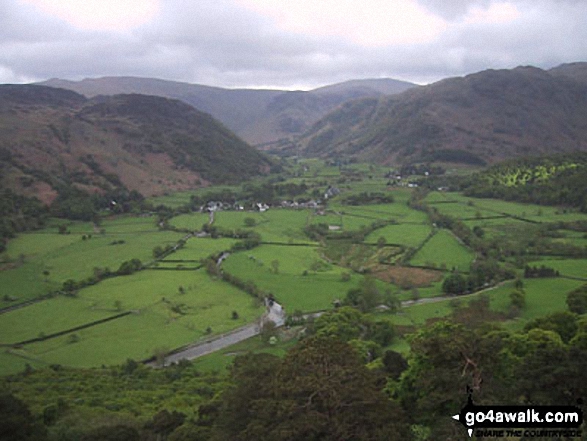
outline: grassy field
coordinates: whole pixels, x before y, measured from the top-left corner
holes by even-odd
[[[203,225],[208,224],[209,220],[209,213],[191,213],[189,214],[183,214],[176,216],[169,220],[169,224],[174,227],[181,229],[185,229],[193,231],[198,231],[202,229]]]
[[[208,371],[223,371],[227,369],[233,361],[236,356],[245,354],[250,352],[259,353],[267,353],[282,357],[287,353],[287,350],[294,346],[297,341],[295,338],[279,339],[275,345],[270,345],[262,341],[261,336],[256,336],[219,351],[204,356],[195,360],[194,363],[198,370],[205,372]]]
[[[434,229],[426,213],[409,208],[410,188],[387,188],[386,168],[361,164],[339,168],[315,159],[288,166],[290,173],[283,182],[308,183],[307,197],[314,197],[329,186],[339,186],[341,194],[331,199],[323,215],[311,210],[272,208],[265,212],[241,211],[215,212],[213,225],[228,231],[244,230],[259,233],[262,244],[254,249],[232,253],[222,264],[223,271],[255,284],[266,293],[272,293],[288,312],[328,310],[361,282],[364,272],[371,272],[381,290],[391,290],[403,300],[441,296],[442,278],[453,268],[467,273],[475,255],[449,231],[441,228],[405,265],[399,264],[403,249],[420,247]],[[185,246],[156,263],[157,267],[130,275],[110,278],[80,290],[75,297],[58,296],[0,315],[0,344],[10,344],[59,332],[126,312],[131,314],[53,338],[0,352],[0,374],[22,370],[27,362],[33,367],[54,364],[83,367],[121,363],[130,358],[139,360],[255,321],[264,310],[251,296],[222,281],[210,278],[200,266],[200,259],[229,250],[238,240],[190,237]],[[156,215],[106,217],[98,224],[51,219],[46,229],[21,235],[9,241],[7,251],[0,256],[0,306],[6,306],[59,289],[66,279],[82,280],[92,275],[96,267],[116,270],[123,261],[138,258],[144,263],[153,261],[153,248],[176,244],[186,234],[159,230]],[[587,221],[587,215],[551,207],[466,197],[458,193],[430,192],[425,200],[442,213],[463,221],[468,227],[482,226],[486,238],[499,238],[515,244],[542,233],[543,223],[581,219]],[[501,323],[506,327],[519,330],[527,321],[548,313],[566,309],[566,293],[586,282],[561,278],[525,280],[526,306],[517,318]],[[430,320],[449,315],[456,305],[449,299],[437,302],[418,304],[403,308],[398,315],[386,315],[394,324],[416,329]],[[256,337],[195,362],[204,370],[223,369],[237,354],[252,350],[282,355],[295,339],[268,346]],[[339,227],[341,232],[355,231],[381,221],[396,222],[371,232],[362,243],[355,238],[328,236],[315,243],[304,234],[306,225],[322,223]],[[558,259],[537,255],[535,264],[555,268],[565,276],[587,278],[587,259]],[[343,205],[345,196],[366,192],[380,192],[393,195],[394,203],[358,206]],[[493,311],[509,314],[512,281],[486,291]],[[211,220],[207,213],[188,213],[170,218],[171,227],[196,231]],[[230,187],[215,187],[151,199],[175,208],[189,202],[191,196]],[[581,246],[587,244],[586,233],[561,229],[550,240]],[[406,340],[397,340],[394,345],[405,352],[408,348]],[[459,297],[463,305],[478,296]],[[60,224],[66,227],[68,234],[58,234]],[[381,236],[388,246],[375,246]],[[443,271],[411,267],[433,266]]]
[[[0,343],[5,344],[15,343],[58,332],[118,314],[113,302],[108,308],[94,308],[90,299],[80,298],[58,297],[3,314],[0,321]],[[24,322],[28,326],[23,326]]]
[[[163,263],[167,260],[198,260],[203,259],[211,255],[220,253],[229,250],[237,241],[236,239],[222,238],[213,239],[209,238],[200,238],[192,237],[187,240],[184,246],[166,257],[163,261]]]
[[[468,203],[463,203],[459,202],[451,203],[443,203],[431,204],[431,206],[439,212],[439,213],[460,219],[473,219],[496,216],[495,212],[486,210],[479,207],[471,201]]]
[[[229,211],[216,213],[214,225],[231,230],[242,229],[250,229],[260,234],[263,242],[294,243],[312,243],[304,234],[303,229],[306,225],[310,216],[310,211],[306,210],[295,210],[275,208],[263,213],[240,211]],[[245,220],[248,218],[254,219],[256,223],[254,227],[245,227]]]
[[[427,225],[409,224],[398,224],[394,225],[389,225],[374,231],[366,237],[366,242],[375,243],[381,237],[385,238],[387,244],[398,244],[410,247],[416,247],[420,245],[432,231],[431,227]]]
[[[531,262],[528,265],[535,266],[539,266],[543,265],[547,267],[552,268],[559,271],[562,276],[576,277],[585,279],[587,282],[587,259],[545,259],[537,261]]]
[[[59,288],[65,280],[70,279],[78,281],[91,276],[95,267],[108,268],[115,272],[123,261],[136,258],[144,262],[152,261],[152,249],[157,246],[173,245],[181,238],[183,234],[167,231],[160,231],[153,226],[153,218],[123,218],[103,221],[100,228],[104,232],[84,233],[72,231],[86,231],[90,228],[88,223],[75,223],[68,226],[70,234],[58,234],[53,227],[36,232],[23,234],[10,241],[6,251],[1,257],[10,263],[4,265],[6,269],[0,272],[0,284],[2,288],[2,295],[20,302],[41,295]]]
[[[224,263],[225,270],[234,275],[244,280],[252,280],[259,288],[273,293],[281,304],[289,311],[313,311],[331,308],[333,300],[343,298],[347,291],[356,285],[357,276],[353,276],[350,281],[345,282],[341,280],[341,275],[345,270],[321,260],[316,248],[312,247],[292,246],[276,246],[264,245],[252,250],[230,256]],[[278,263],[278,273],[274,273],[272,263],[276,259]]]
[[[534,204],[529,204],[492,199],[485,199],[468,197],[455,193],[451,193],[450,198],[464,204],[473,203],[475,207],[481,210],[485,210],[497,214],[506,214],[539,222],[573,221],[576,220],[587,220],[587,214],[567,209],[551,206],[545,206]],[[443,205],[455,205],[453,204],[438,204],[438,206]]]
[[[450,231],[441,229],[417,252],[410,262],[412,265],[421,266],[430,266],[431,263],[437,267],[446,267],[448,270],[453,268],[467,272],[474,257],[474,253],[460,244]]]
[[[120,363],[129,358],[137,360],[148,358],[159,348],[172,349],[206,337],[208,327],[212,334],[222,333],[253,321],[262,314],[263,308],[254,303],[250,296],[223,282],[212,280],[204,271],[152,271],[146,270],[134,275],[107,280],[97,285],[81,290],[76,299],[53,299],[3,315],[2,326],[8,327],[12,323],[28,323],[26,330],[12,331],[8,334],[11,340],[19,340],[23,337],[37,337],[41,332],[48,333],[62,330],[122,311],[133,311],[130,315],[75,332],[79,341],[73,342],[70,334],[25,346],[20,353],[40,363],[54,363],[75,366],[90,366]],[[238,313],[238,319],[232,319],[233,310]]]

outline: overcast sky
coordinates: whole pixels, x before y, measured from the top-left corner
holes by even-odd
[[[127,75],[159,78],[225,87],[310,88],[356,78],[397,78],[421,84],[491,68],[510,68],[520,65],[532,65],[545,68],[572,61],[587,61],[587,1],[582,0],[156,0],[0,0],[0,83],[37,81],[55,77],[74,80],[90,77]]]

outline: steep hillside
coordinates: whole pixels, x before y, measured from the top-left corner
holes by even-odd
[[[465,178],[460,185],[460,189],[464,191],[466,195],[478,197],[487,197],[548,205],[565,205],[579,208],[583,212],[587,212],[587,187],[585,183],[587,179],[587,153],[583,152],[540,157],[534,157],[505,161]]]
[[[177,82],[145,78],[123,77],[104,77],[106,78],[87,79],[77,82],[54,79],[41,84],[73,90],[88,97],[126,93],[137,93],[167,97],[181,100],[202,111],[209,113],[248,142],[254,144],[271,144],[283,138],[289,138],[301,134],[322,117],[347,100],[370,96],[376,97],[398,93],[413,87],[412,83],[388,79],[362,80],[355,80],[321,88],[311,91],[291,91],[240,89],[227,89]]]
[[[587,62],[578,62],[565,64],[549,70],[549,73],[556,76],[565,77],[582,83],[587,84]]]
[[[353,155],[363,159],[390,163],[426,160],[445,160],[480,164],[522,155],[587,150],[587,83],[576,81],[587,69],[579,65],[563,74],[564,68],[554,73],[530,67],[522,67],[511,70],[488,70],[461,78],[447,79],[431,85],[410,90],[398,95],[376,99],[365,99],[346,103],[314,125],[293,148],[310,156]]]
[[[166,191],[193,188],[211,183],[232,182],[269,171],[270,161],[208,115],[182,102],[159,97],[139,95],[120,95],[88,99],[72,91],[32,85],[1,85],[0,90],[0,182],[2,187],[49,202],[65,189],[75,188],[92,193],[101,193],[119,188],[137,191],[145,196],[160,194]]]

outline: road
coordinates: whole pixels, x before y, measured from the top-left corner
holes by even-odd
[[[190,360],[198,358],[202,356],[222,349],[250,338],[259,334],[261,330],[260,325],[257,323],[245,326],[225,334],[217,336],[201,343],[197,343],[166,357],[163,364],[165,366],[178,362],[183,359]],[[405,301],[401,303],[402,308],[419,304],[434,303],[456,298],[465,298],[469,296],[492,290],[506,283],[502,282],[499,284],[465,296],[443,296]],[[279,327],[284,325],[285,321],[285,313],[282,307],[275,301],[262,318],[263,321],[272,321]],[[315,318],[320,316],[324,312],[316,312],[304,315],[305,318]],[[148,363],[148,365],[155,366],[155,363]]]
[[[176,363],[183,359],[187,360],[191,360],[222,349],[252,337],[258,335],[261,330],[261,326],[257,322],[237,329],[228,333],[214,337],[204,342],[195,344],[180,351],[172,354],[168,356],[164,359],[163,366],[167,366],[171,364]],[[285,323],[285,315],[282,306],[275,302],[268,308],[268,310],[262,317],[262,322],[272,321],[279,327]],[[155,363],[150,362],[148,365],[155,367]]]

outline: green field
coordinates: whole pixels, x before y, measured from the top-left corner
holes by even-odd
[[[198,260],[206,258],[214,254],[218,254],[231,248],[237,241],[236,239],[220,238],[215,239],[191,237],[192,238],[188,239],[183,247],[165,257],[162,263],[165,263],[166,260]]]
[[[192,231],[197,231],[201,230],[203,226],[209,222],[210,217],[208,213],[192,213],[188,214],[181,214],[170,219],[169,223],[170,225],[179,229],[186,229]]]
[[[65,331],[127,312],[131,314],[56,337],[0,352],[0,372],[15,372],[28,363],[33,367],[54,364],[85,367],[120,363],[130,358],[142,361],[163,348],[169,350],[253,322],[263,313],[259,300],[227,283],[209,277],[200,260],[230,250],[239,240],[228,237],[189,237],[183,247],[154,262],[153,248],[176,245],[187,234],[161,229],[156,215],[136,216],[108,216],[97,224],[50,219],[45,229],[22,234],[10,240],[6,251],[0,257],[1,307],[59,290],[66,279],[80,281],[93,275],[96,267],[116,271],[123,261],[136,258],[153,266],[132,275],[107,278],[68,297],[60,295],[0,315],[0,344],[8,345]],[[402,300],[434,298],[442,294],[440,275],[454,269],[466,274],[476,255],[447,229],[435,229],[426,212],[409,208],[412,189],[387,187],[387,168],[360,164],[344,167],[328,166],[319,160],[305,160],[289,166],[287,177],[278,183],[306,183],[308,189],[302,198],[313,198],[329,186],[337,186],[342,193],[328,201],[328,206],[318,210],[271,207],[268,211],[216,211],[212,225],[229,237],[238,231],[251,231],[260,235],[262,244],[252,249],[232,253],[222,264],[222,271],[254,284],[266,294],[272,293],[288,312],[328,310],[361,282],[364,273],[373,272],[381,291],[390,290]],[[552,237],[540,237],[549,222],[587,219],[585,214],[537,205],[465,197],[461,194],[432,191],[424,200],[443,214],[462,221],[468,228],[483,227],[484,238],[503,240],[503,244],[530,243],[535,236],[545,243],[561,242],[579,247],[587,245],[586,232],[551,227]],[[531,319],[547,313],[566,309],[566,293],[585,282],[563,278],[525,280],[526,304],[516,319],[504,323],[514,329]],[[449,315],[455,306],[450,299],[438,302],[417,304],[404,308],[399,315],[387,317],[399,326],[419,327],[429,320]],[[556,258],[534,254],[528,263],[556,268],[564,276],[587,279],[587,259]],[[268,349],[254,339],[199,361],[206,370],[226,366],[237,352],[249,350],[262,351]],[[212,219],[208,213],[185,213],[181,209],[169,221],[170,226],[181,230],[198,231]],[[512,281],[486,291],[494,311],[509,314]],[[394,195],[394,203],[351,206],[343,203],[347,195],[374,192]],[[173,208],[190,202],[190,195],[225,189],[241,191],[241,187],[213,187],[151,199]],[[325,224],[334,228],[325,236],[313,241],[303,231],[309,224]],[[371,232],[365,239],[336,234],[358,231],[377,222],[388,224]],[[421,247],[406,266],[401,266],[402,250]],[[408,266],[431,267],[448,271],[435,272]],[[283,353],[287,345],[268,350]],[[377,247],[378,239],[384,238],[386,247]],[[478,295],[461,297],[465,304]],[[514,259],[500,261],[501,266],[513,263]],[[66,234],[58,234],[59,226],[66,227]],[[231,318],[235,310],[239,319]]]
[[[92,276],[95,268],[108,268],[115,272],[123,261],[136,258],[145,263],[152,260],[153,247],[159,246],[174,245],[181,238],[183,234],[167,231],[160,231],[153,227],[153,219],[135,218],[123,218],[103,221],[100,227],[104,233],[82,233],[58,234],[53,227],[33,233],[25,233],[10,241],[6,251],[2,256],[4,260],[12,263],[6,265],[7,269],[0,272],[0,284],[2,288],[2,295],[20,302],[41,295],[59,288],[64,281],[70,279],[78,281]],[[75,223],[70,226],[70,230],[87,230],[89,224]]]
[[[146,270],[133,275],[106,280],[99,284],[80,291],[76,299],[55,298],[2,315],[2,329],[11,341],[37,337],[41,332],[47,334],[60,331],[123,311],[133,311],[130,315],[74,332],[80,340],[72,344],[70,334],[36,343],[26,345],[20,353],[40,363],[54,363],[75,366],[90,366],[121,363],[129,358],[139,360],[151,357],[157,348],[172,349],[207,337],[207,327],[214,334],[222,333],[253,321],[262,314],[263,308],[255,304],[250,296],[221,281],[213,281],[204,271],[152,271]],[[11,330],[9,326],[21,323],[29,323],[25,328]],[[240,316],[235,320],[231,318],[233,310]],[[183,295],[178,289],[183,286]]]
[[[275,208],[263,213],[242,211],[229,211],[216,213],[215,218],[214,225],[228,230],[247,229],[253,230],[259,234],[263,242],[291,243],[312,243],[303,233],[303,229],[307,224],[310,213],[308,210],[295,210]],[[248,218],[254,219],[256,223],[254,227],[246,227],[244,220]]]
[[[496,212],[489,211],[481,208],[475,205],[471,205],[464,203],[441,203],[432,205],[439,213],[460,219],[474,219],[495,216]]]
[[[529,265],[534,266],[539,266],[543,265],[547,267],[552,268],[559,271],[562,276],[581,278],[587,281],[587,259],[543,259],[538,261],[530,262]]]
[[[354,277],[348,282],[341,281],[341,274],[346,270],[329,264],[321,259],[317,249],[313,247],[297,246],[278,246],[264,245],[252,250],[230,256],[223,265],[226,271],[244,280],[251,280],[261,289],[273,293],[279,302],[289,311],[315,311],[331,308],[333,300],[342,299],[350,288],[354,287],[357,279]],[[278,274],[274,273],[272,263],[276,259],[278,263]]]
[[[448,269],[456,269],[462,271],[468,271],[470,265],[474,258],[474,253],[460,244],[450,231],[441,229],[417,252],[410,262],[412,265],[421,266],[428,266],[445,267]]]
[[[398,244],[410,247],[416,247],[420,245],[432,231],[431,227],[427,225],[409,224],[397,224],[393,225],[389,225],[374,231],[366,237],[366,242],[375,243],[381,237],[385,238],[387,244]]]

